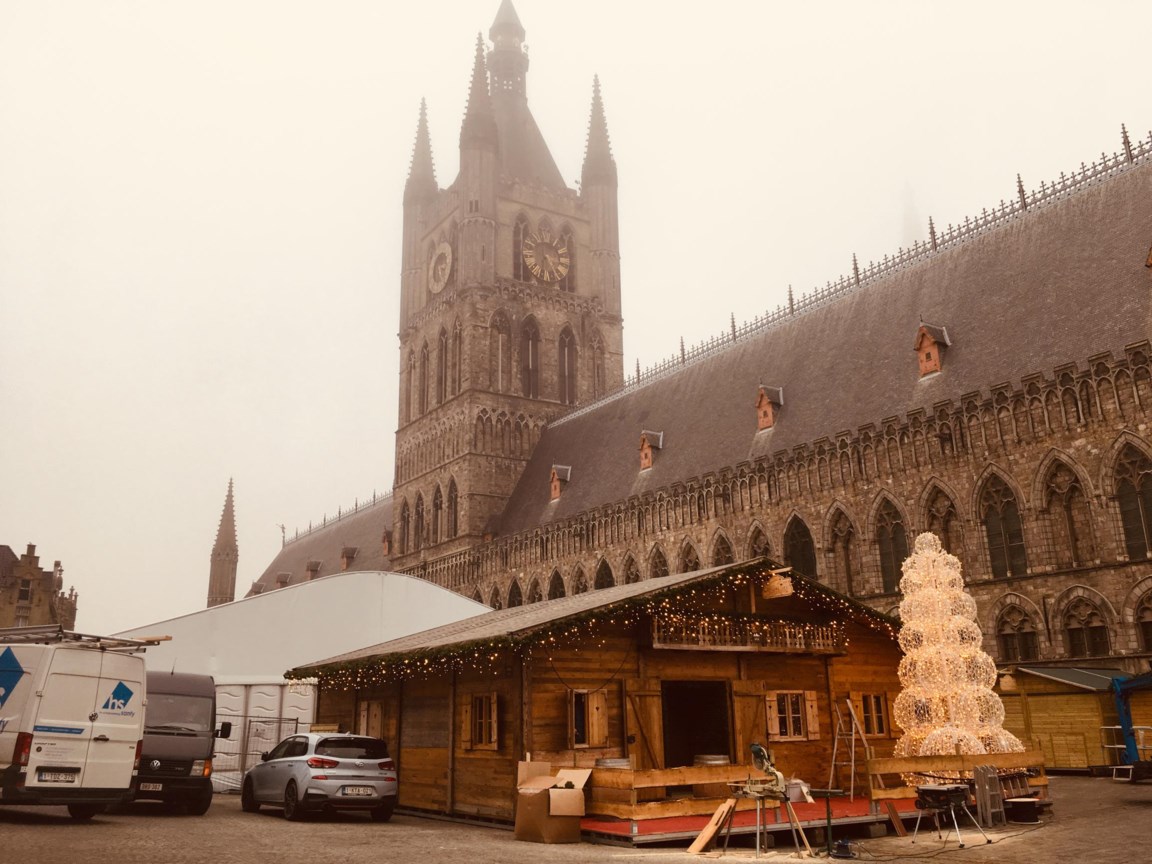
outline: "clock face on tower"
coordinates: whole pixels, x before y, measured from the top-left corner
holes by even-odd
[[[452,248],[447,242],[441,241],[436,248],[431,261],[428,274],[428,282],[430,291],[435,294],[443,290],[451,274],[453,261]]]
[[[553,283],[562,280],[568,272],[570,265],[570,254],[564,239],[551,236],[548,232],[543,231],[539,233],[531,233],[525,239],[523,245],[523,258],[525,264],[536,279],[546,283]]]

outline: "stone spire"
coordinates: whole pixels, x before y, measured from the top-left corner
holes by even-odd
[[[586,186],[592,183],[599,183],[617,186],[617,171],[611,148],[598,76],[594,78],[593,97],[586,152],[582,173],[582,185]]]
[[[493,43],[493,49],[489,56],[489,65],[492,75],[492,93],[512,97],[519,101],[526,101],[526,75],[530,61],[523,49],[525,31],[510,0],[503,0],[489,32],[489,37]]]
[[[237,570],[238,554],[233,495],[233,482],[230,478],[223,510],[211,556],[210,574],[207,607],[234,602]]]
[[[489,88],[484,46],[482,34],[478,34],[477,39],[475,58],[468,101],[462,126],[460,143],[462,148],[471,144],[490,145],[495,146],[497,142],[497,128]]]
[[[433,196],[438,190],[428,129],[426,101],[422,98],[415,142],[409,172],[404,191],[404,201]]]

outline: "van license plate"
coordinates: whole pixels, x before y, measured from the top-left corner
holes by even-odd
[[[375,789],[371,786],[346,786],[342,788],[344,796],[363,797],[369,797],[375,794]]]
[[[44,783],[76,783],[77,773],[46,771],[42,771],[38,773],[38,781]]]
[[[140,783],[139,787],[141,791],[150,792],[158,792],[163,790],[163,784],[159,783]]]

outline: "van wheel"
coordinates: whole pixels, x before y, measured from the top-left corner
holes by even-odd
[[[209,810],[213,800],[213,791],[210,787],[190,797],[186,800],[185,805],[186,812],[190,815],[199,816],[204,815]]]
[[[260,803],[255,799],[252,787],[252,783],[251,779],[246,779],[243,784],[241,796],[241,808],[243,812],[252,813],[258,812],[260,808]]]
[[[87,821],[94,817],[96,814],[104,812],[106,806],[93,804],[68,804],[67,808],[71,818],[77,821]]]
[[[286,819],[290,821],[300,821],[304,819],[305,813],[304,809],[299,800],[297,786],[295,781],[289,781],[285,789],[283,805],[283,814]]]

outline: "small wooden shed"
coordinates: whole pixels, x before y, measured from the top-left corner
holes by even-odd
[[[795,775],[818,787],[828,783],[837,731],[843,732],[838,760],[848,761],[848,700],[852,700],[863,731],[879,755],[889,754],[898,735],[889,712],[899,687],[897,671],[900,656],[894,620],[761,558],[751,562],[661,578],[493,612],[292,670],[288,677],[319,679],[318,721],[386,738],[399,767],[399,805],[409,809],[510,820],[514,817],[517,762],[527,759],[551,762],[554,767],[593,767],[587,813],[633,819],[711,813],[727,792],[724,782],[749,777],[751,743],[766,744],[786,776]],[[864,789],[863,753],[857,770]]]

